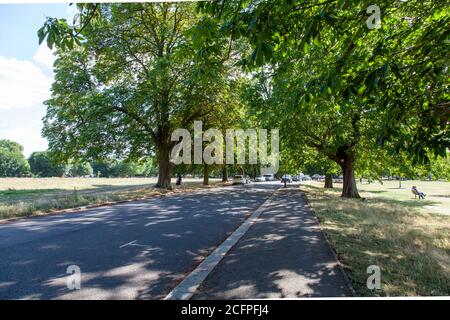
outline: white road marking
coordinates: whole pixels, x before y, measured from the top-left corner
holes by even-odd
[[[197,289],[206,278],[213,270],[216,266],[224,257],[227,253],[242,237],[257,220],[264,210],[270,203],[270,201],[276,193],[278,188],[258,209],[254,211],[252,215],[246,220],[220,245],[204,260],[200,264],[197,268],[193,271],[180,283],[163,299],[166,300],[188,300],[195,294]]]
[[[133,240],[135,241],[132,241],[123,245],[122,245],[118,248],[122,248],[133,244],[136,242],[137,242],[137,240]]]
[[[153,248],[149,245],[135,243],[138,241],[136,240],[130,242],[120,246],[119,248],[122,248],[128,246],[134,246],[138,247]]]

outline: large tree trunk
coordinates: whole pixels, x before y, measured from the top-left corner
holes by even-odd
[[[158,168],[159,172],[158,175],[158,179],[156,187],[161,188],[170,188],[171,186],[171,173],[170,152],[169,148],[170,147],[162,145],[158,147],[158,161],[159,165]]]
[[[222,166],[222,182],[228,182],[228,175],[227,166],[228,165],[224,164]]]
[[[203,166],[203,184],[205,185],[209,185],[209,165],[205,164]]]
[[[360,198],[360,196],[358,192],[356,184],[353,163],[354,165],[353,160],[352,158],[347,156],[341,164],[341,166],[343,173],[343,184],[342,195],[340,196],[347,198]]]
[[[330,174],[325,174],[325,183],[324,188],[333,188],[333,182],[332,175]]]

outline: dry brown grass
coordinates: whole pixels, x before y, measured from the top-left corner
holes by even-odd
[[[115,179],[97,178],[1,178],[0,183],[0,219],[25,216],[46,214],[58,210],[89,205],[95,205],[108,204],[116,201],[141,199],[170,193],[187,192],[197,189],[214,187],[223,184],[217,179],[211,179],[209,186],[204,186],[201,179],[184,179],[182,186],[173,186],[173,190],[163,190],[154,188],[156,178],[119,178]]]
[[[320,184],[310,183],[302,186],[308,198],[320,221],[322,226],[339,258],[344,264],[358,294],[362,296],[413,296],[450,295],[450,216],[436,213],[428,213],[417,199],[417,207],[409,203],[407,205],[394,198],[375,196],[361,200],[346,199],[340,198],[340,190],[325,191]],[[369,265],[378,265],[381,269],[381,276],[382,288],[374,291],[367,289],[366,283],[368,275],[366,270]]]

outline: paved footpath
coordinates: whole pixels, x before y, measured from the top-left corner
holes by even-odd
[[[297,187],[287,188],[281,188],[272,199],[257,221],[231,250],[209,275],[192,299],[237,299],[260,298],[290,298],[351,296],[351,292],[344,276],[334,255],[304,197]]]

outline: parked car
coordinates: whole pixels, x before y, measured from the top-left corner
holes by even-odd
[[[265,181],[274,181],[275,179],[274,175],[272,174],[267,174],[263,176],[265,177]]]
[[[281,182],[284,183],[284,182],[291,183],[293,181],[291,175],[287,174],[284,174],[281,178]]]
[[[233,179],[233,184],[249,184],[251,181],[249,177],[247,176],[239,175],[235,175]]]
[[[255,177],[255,182],[262,182],[266,181],[265,177],[261,175]]]
[[[298,182],[296,181],[301,181],[301,177],[298,175],[296,175],[292,177],[292,180]]]
[[[309,175],[305,175],[301,177],[301,181],[309,181],[313,179],[309,176]]]

